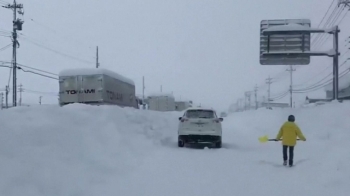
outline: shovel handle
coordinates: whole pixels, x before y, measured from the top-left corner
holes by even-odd
[[[270,139],[267,141],[277,141],[274,139]],[[281,141],[281,140],[282,139],[278,140]],[[296,140],[301,140],[299,139],[298,139]]]

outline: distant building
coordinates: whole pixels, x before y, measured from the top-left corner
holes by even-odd
[[[178,111],[183,111],[190,107],[192,107],[192,101],[175,101],[175,110]]]
[[[160,93],[153,93],[155,94],[150,94],[147,98],[148,110],[161,111],[175,111],[175,99],[173,95],[172,94]]]
[[[268,103],[261,103],[261,107],[270,107],[270,109],[274,107],[279,108],[286,108],[290,107],[290,104],[286,103],[281,103],[272,102]]]

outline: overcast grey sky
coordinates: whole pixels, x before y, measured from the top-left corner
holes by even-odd
[[[176,98],[184,98],[220,109],[225,109],[239,98],[243,97],[245,91],[254,89],[255,84],[259,85],[259,97],[267,94],[267,86],[263,84],[268,76],[277,77],[271,87],[271,94],[276,95],[289,89],[289,76],[285,66],[263,66],[259,64],[259,26],[262,19],[306,18],[311,20],[313,28],[317,26],[327,10],[331,0],[204,0],[106,0],[102,1],[92,0],[67,0],[53,1],[31,0],[18,0],[24,4],[24,24],[19,36],[18,63],[55,73],[67,68],[95,67],[95,47],[99,45],[101,67],[110,69],[134,80],[137,85],[137,93],[142,94],[142,75],[146,78],[146,93],[159,92],[161,84],[164,92],[173,92]],[[32,91],[54,92],[50,94],[42,94],[44,103],[57,103],[57,97],[52,94],[58,92],[58,81],[18,71],[18,84],[22,83],[27,92],[23,92],[23,103],[37,103],[41,93]],[[331,59],[327,57],[314,57],[310,65],[298,67],[294,79],[296,85],[312,79],[305,87],[318,81],[331,72]],[[4,8],[0,8],[0,30],[12,31],[12,11]],[[350,21],[347,16],[341,24],[340,48],[344,50],[345,37],[349,36],[349,28],[344,25]],[[0,68],[0,89],[8,83],[9,68]],[[0,52],[0,61],[11,61],[11,47]],[[323,89],[313,93],[296,95],[296,100],[302,100],[307,96],[324,96]],[[0,48],[11,43],[10,37],[0,37]],[[321,48],[328,49],[333,45],[330,38]],[[316,78],[312,78],[326,67],[329,69]],[[289,96],[279,101],[288,102]],[[341,16],[346,13],[346,8]]]

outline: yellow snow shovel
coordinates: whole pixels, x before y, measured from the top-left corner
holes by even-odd
[[[266,135],[258,138],[261,143],[265,143],[269,141],[277,141],[274,139],[270,139],[269,140],[268,135]]]
[[[269,140],[268,135],[266,135],[258,138],[261,143],[265,143],[269,141],[276,141],[276,139],[270,139]],[[297,139],[298,141],[301,139]],[[278,140],[281,141],[281,140],[282,139]]]

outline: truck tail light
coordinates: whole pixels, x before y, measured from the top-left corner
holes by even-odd
[[[214,120],[214,122],[219,123],[223,121],[223,118],[218,118]]]

